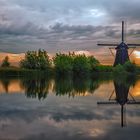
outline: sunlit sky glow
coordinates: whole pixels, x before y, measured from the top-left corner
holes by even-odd
[[[47,50],[51,55],[55,54],[57,52],[80,51],[87,51],[91,54],[95,55],[95,57],[99,58],[102,63],[108,64],[113,62],[113,59],[109,52],[108,47],[99,47],[96,45],[98,41],[102,41],[113,42],[111,41],[119,42],[121,33],[121,21],[124,20],[127,22],[126,30],[127,28],[127,42],[133,42],[140,43],[140,17],[139,13],[140,9],[140,0],[127,1],[129,0],[116,0],[118,1],[110,0],[46,0],[0,0],[0,49],[1,53],[12,53],[17,54],[24,53],[28,50],[36,50],[40,48]],[[136,60],[140,65],[139,58],[140,60],[139,49],[138,47],[133,55],[133,59],[138,59]]]
[[[134,51],[135,56],[136,58],[140,58],[140,51]]]

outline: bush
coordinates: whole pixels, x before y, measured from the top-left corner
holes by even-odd
[[[57,72],[62,73],[70,73],[74,72],[74,74],[78,74],[82,73],[86,74],[84,73],[89,73],[91,69],[99,64],[99,61],[94,58],[93,56],[88,56],[90,57],[83,55],[85,54],[81,55],[75,55],[74,53],[64,54],[58,53],[60,54],[56,54],[56,55],[53,59],[54,65]]]
[[[123,68],[124,66],[125,71],[129,72],[130,73],[135,73],[136,71],[136,65],[132,63],[129,61],[128,61],[124,64]]]
[[[75,74],[83,73],[87,73],[91,70],[91,66],[89,60],[89,58],[87,56],[83,55],[77,55],[74,57],[73,66],[73,70]]]
[[[118,64],[115,68],[114,66],[113,72],[116,74],[121,74],[126,73],[125,69],[124,69],[123,65]]]
[[[93,72],[112,72],[113,71],[113,67],[111,66],[101,65],[99,65],[93,68]]]
[[[66,73],[64,72],[69,73],[71,73],[73,69],[73,58],[71,54],[67,55],[68,54],[64,54],[58,53],[60,54],[57,53],[55,57],[53,59],[54,65],[57,72],[62,73]]]
[[[45,70],[50,67],[50,62],[49,57],[46,51],[38,49],[40,50],[36,51],[28,51],[25,55],[25,59],[23,60],[21,60],[20,65],[22,68],[33,69]]]
[[[120,64],[115,67],[114,68],[114,73],[134,73],[132,74],[136,73],[136,65],[132,63],[129,61],[127,61],[124,65],[120,65]]]
[[[93,56],[89,56],[88,58],[89,60],[90,66],[92,70],[97,66],[100,64],[98,60]]]

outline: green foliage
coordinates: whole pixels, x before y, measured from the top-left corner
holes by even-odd
[[[127,61],[124,65],[125,66],[123,66],[126,71],[131,73],[135,73],[136,71],[136,65],[135,64],[130,62],[131,61]]]
[[[94,70],[96,66],[97,66],[101,63],[93,56],[90,56],[88,57],[90,65],[92,70]]]
[[[57,53],[55,57],[53,59],[54,64],[55,68],[57,71],[57,72],[62,73],[66,72],[71,73],[73,68],[73,58],[71,54],[67,55],[68,54],[64,54],[58,53],[60,54]]]
[[[88,57],[84,55],[76,55],[74,58],[73,65],[73,69],[74,73],[78,74],[82,73],[86,74],[84,73],[88,73],[91,69],[91,67],[90,62]]]
[[[93,68],[93,72],[112,72],[113,71],[113,67],[111,66],[103,65],[99,65]]]
[[[49,57],[46,51],[40,49],[37,51],[28,51],[25,55],[25,59],[20,62],[20,66],[23,68],[32,69],[45,70],[50,67],[50,62]]]
[[[124,69],[123,65],[118,64],[115,68],[114,66],[113,72],[116,74],[122,74],[126,73],[125,69]]]
[[[135,74],[137,69],[136,65],[135,64],[130,62],[131,61],[127,61],[124,65],[120,65],[120,64],[115,67],[114,68],[114,72],[115,74],[119,74],[123,73],[126,74],[127,73],[131,74]]]
[[[9,67],[10,66],[9,57],[7,55],[2,62],[1,67]]]
[[[83,55],[85,54],[81,55],[75,55],[74,53],[64,54],[59,53],[59,54],[57,53],[55,57],[53,59],[54,65],[57,72],[62,73],[73,73],[74,71],[74,74],[89,73],[90,71],[91,70],[99,64],[99,61],[92,56],[88,56],[90,57]]]

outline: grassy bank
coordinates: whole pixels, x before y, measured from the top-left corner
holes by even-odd
[[[0,67],[0,77],[4,77],[8,76],[15,77],[13,76],[20,77],[35,77],[48,76],[52,76],[52,77],[56,76],[61,77],[68,76],[79,77],[92,76],[101,75],[99,76],[112,75],[130,75],[140,75],[140,67],[135,67],[133,70],[131,66],[130,69],[126,68],[123,66],[119,65],[116,67],[101,65],[97,66],[94,69],[86,71],[80,71],[79,69],[78,73],[76,70],[76,72],[72,70],[71,72],[66,70],[67,71],[60,71],[54,67],[49,68],[45,70],[37,70],[29,69],[14,67]]]
[[[53,73],[51,69],[45,70],[36,70],[26,69],[15,67],[6,67],[2,68],[1,66],[0,71],[0,77],[7,77],[5,76],[12,77],[40,77],[46,75],[47,76],[51,76]]]

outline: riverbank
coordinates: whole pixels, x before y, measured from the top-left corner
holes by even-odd
[[[52,77],[56,75],[56,76],[61,77],[69,76],[80,77],[96,75],[128,75],[139,75],[140,73],[140,67],[136,67],[135,70],[132,67],[128,68],[127,66],[127,69],[120,65],[119,65],[116,67],[101,65],[99,66],[97,66],[93,69],[89,71],[84,72],[82,71],[77,72],[73,71],[70,72],[66,70],[67,71],[60,71],[57,69],[53,67],[46,69],[47,70],[28,69],[16,67],[1,67],[0,70],[0,77],[10,76],[13,77],[28,77],[48,76],[52,76]]]

